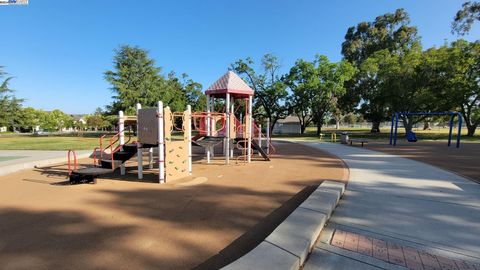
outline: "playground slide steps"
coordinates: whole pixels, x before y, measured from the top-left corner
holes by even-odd
[[[313,249],[320,234],[345,190],[345,184],[334,181],[324,181],[309,197],[274,230],[267,238],[251,251],[246,254],[222,269],[226,270],[249,269],[264,269],[295,270],[299,269],[303,266],[308,255]]]
[[[104,159],[102,160],[101,161],[101,168],[111,169],[115,169],[121,166],[124,162],[120,160],[113,160],[113,167],[112,164],[112,160],[108,160]]]
[[[101,162],[101,166],[102,168],[106,168],[115,169],[119,167],[124,163],[134,156],[137,152],[137,147],[132,144],[133,145],[124,145],[121,150],[118,151],[113,153],[113,161],[110,159],[102,159]],[[112,167],[112,162],[114,163]]]
[[[136,154],[137,150],[137,144],[124,144],[122,149],[113,153],[113,160],[109,159],[112,155],[107,154],[103,154],[107,157],[100,160],[100,167],[90,167],[74,170],[72,172],[69,177],[70,182],[71,184],[96,182],[96,178],[100,175],[112,172],[115,169],[119,167]],[[113,166],[111,165],[113,161]]]

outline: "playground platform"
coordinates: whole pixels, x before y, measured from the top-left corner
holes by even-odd
[[[26,169],[32,169],[38,167],[46,166],[58,163],[63,163],[67,161],[67,156],[66,151],[51,151],[29,150],[0,150],[0,176],[5,175],[16,172]],[[77,151],[77,158],[86,158],[93,152],[89,150],[83,151]]]
[[[470,180],[448,171],[417,161],[362,148],[329,143],[318,143],[304,142],[302,144],[334,154],[346,163],[350,171],[349,183],[344,196],[335,210],[329,223],[322,233],[304,269],[476,269],[480,269],[480,185]]]

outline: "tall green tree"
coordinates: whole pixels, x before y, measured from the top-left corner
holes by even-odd
[[[475,21],[480,21],[480,2],[472,1],[468,1],[462,4],[462,8],[457,12],[454,18],[452,25],[452,33],[456,33],[459,35],[465,35],[470,31],[471,27]]]
[[[310,112],[317,127],[317,134],[320,134],[326,116],[335,109],[338,98],[346,93],[345,82],[351,79],[354,75],[356,70],[351,64],[346,61],[342,61],[338,63],[331,63],[326,56],[320,55],[316,55],[314,62],[307,62],[303,60],[298,60],[285,79],[286,83],[292,91],[296,105],[295,110],[301,122],[302,130],[304,131],[308,123],[302,119],[308,110]]]
[[[256,72],[253,67],[254,63],[251,58],[241,59],[231,65],[231,69],[236,72],[245,79],[250,86],[255,91],[254,102],[254,113],[256,117],[268,118],[270,122],[270,128],[272,131],[274,126],[279,119],[283,119],[291,113],[293,108],[291,104],[288,103],[289,95],[287,88],[279,73],[280,66],[278,58],[271,54],[267,54],[262,57],[260,71]]]
[[[155,66],[155,61],[149,57],[147,51],[137,47],[133,47],[126,45],[115,50],[116,55],[114,57],[114,69],[104,72],[105,79],[112,85],[111,89],[114,94],[112,103],[109,108],[111,114],[116,114],[121,110],[128,114],[135,113],[137,103],[147,106],[154,106],[157,101],[162,99],[162,93],[165,89],[164,84],[164,79],[160,74],[161,69]]]
[[[161,73],[161,68],[156,66],[154,60],[149,57],[146,50],[136,47],[125,45],[115,50],[114,63],[114,69],[104,72],[105,79],[112,85],[111,89],[114,94],[113,98],[113,102],[108,108],[110,114],[116,114],[121,110],[128,114],[134,114],[138,103],[145,107],[154,107],[160,99],[165,105],[170,106],[174,111],[179,110],[184,110],[187,104],[191,104],[194,108],[203,108],[205,104],[205,99],[201,90],[202,86],[191,79],[184,73],[179,79],[174,72],[169,72],[166,79]]]
[[[419,47],[420,43],[416,27],[408,25],[410,22],[408,14],[402,9],[398,9],[393,13],[389,13],[379,16],[372,22],[362,22],[353,27],[349,28],[345,36],[345,40],[342,44],[342,53],[345,59],[352,63],[360,70],[354,78],[347,83],[347,100],[354,102],[358,100],[361,104],[360,111],[366,119],[372,121],[372,127],[371,132],[380,132],[379,126],[380,122],[390,118],[387,110],[388,96],[379,88],[380,80],[376,75],[361,67],[364,62],[378,51],[387,50],[388,52],[400,55],[414,47]]]
[[[15,130],[20,124],[21,113],[22,103],[25,100],[17,98],[14,94],[14,90],[9,87],[9,82],[14,77],[9,77],[6,72],[3,71],[3,67],[0,65],[0,126],[6,126],[7,128]]]
[[[376,79],[377,100],[384,106],[383,110],[387,115],[391,115],[395,112],[427,112],[440,110],[436,94],[429,86],[424,83],[422,75],[418,70],[423,60],[422,52],[418,47],[414,47],[401,53],[392,52],[386,50],[377,51],[362,64],[361,69],[363,73],[368,74]],[[411,131],[414,125],[424,120],[425,116],[402,116],[402,121],[406,132]]]
[[[480,41],[468,42],[464,40],[459,40],[452,43],[448,51],[448,57],[444,58],[444,69],[446,72],[438,74],[438,76],[446,77],[446,91],[442,99],[448,104],[453,105],[461,112],[468,130],[467,136],[474,136],[476,129],[480,124]]]

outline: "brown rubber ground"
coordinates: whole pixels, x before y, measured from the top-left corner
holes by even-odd
[[[379,151],[404,157],[409,158],[433,165],[448,170],[476,181],[476,182],[480,182],[480,143],[461,143],[460,148],[456,148],[453,142],[449,148],[446,142],[420,142],[411,143],[404,141],[397,141],[397,145],[395,147],[390,145],[388,141],[370,141],[365,147],[372,150]]]
[[[344,181],[348,178],[348,171],[340,160],[325,153],[301,145],[289,143],[277,143],[278,155],[269,162],[258,160],[248,165],[219,165],[222,161],[215,161],[218,165],[209,165],[199,162],[194,164],[192,177],[162,185],[156,184],[157,175],[146,171],[145,182],[136,181],[135,163],[130,163],[127,176],[120,178],[117,173],[99,179],[98,184],[66,185],[62,183],[66,177],[66,165],[24,171],[0,177],[0,269],[191,269],[212,269],[221,267],[236,259],[259,243],[325,179]],[[86,163],[91,160],[81,160]]]

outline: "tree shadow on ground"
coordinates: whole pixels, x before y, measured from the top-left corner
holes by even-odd
[[[31,269],[35,268],[54,269],[189,269],[195,267],[199,269],[214,269],[228,264],[256,246],[307,197],[317,187],[309,185],[292,197],[292,193],[269,191],[258,191],[245,188],[205,185],[195,187],[122,190],[100,190],[106,196],[98,196],[83,202],[86,209],[46,211],[5,208],[0,210],[0,260],[5,269]]]
[[[250,168],[260,168],[257,174],[244,174],[245,169],[239,175],[234,166],[229,174],[236,174],[236,179],[229,179],[227,171],[218,171],[226,176],[219,180],[214,173],[208,182],[190,186],[178,186],[173,183],[162,185],[138,185],[110,183],[94,186],[75,186],[60,188],[49,187],[43,189],[53,194],[41,194],[48,202],[39,206],[24,202],[25,208],[0,209],[0,260],[21,269],[42,268],[96,269],[100,268],[129,269],[210,269],[225,266],[256,246],[308,196],[322,180],[320,175],[308,175],[307,168],[298,179],[297,168],[291,168],[289,177],[283,177],[286,171],[271,169],[267,166],[258,166],[254,163]],[[49,179],[67,175],[66,166],[52,166],[37,170]],[[128,167],[129,176],[124,179],[116,172],[104,177],[114,179],[105,181],[137,181],[132,175],[134,168]],[[153,171],[145,171],[145,181],[158,182],[158,175]],[[318,174],[323,172],[316,167],[321,157],[312,156],[312,163]],[[277,156],[286,160],[292,152]],[[292,163],[284,160],[278,168]],[[25,265],[15,266],[15,262],[25,262]],[[335,166],[334,162],[326,162],[327,166]],[[274,177],[282,175],[281,181]],[[303,158],[299,155],[291,158]],[[263,180],[267,175],[269,180]]]

